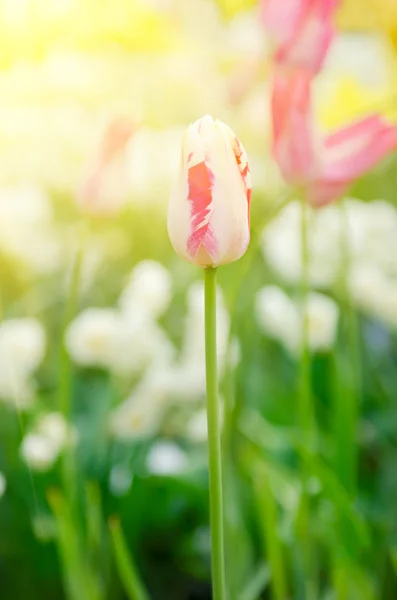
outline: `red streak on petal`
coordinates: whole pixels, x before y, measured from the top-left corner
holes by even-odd
[[[247,156],[245,151],[241,143],[237,137],[235,137],[235,143],[233,146],[233,148],[236,160],[238,166],[242,177],[245,189],[247,198],[248,210],[248,223],[250,223],[250,206],[252,191],[250,176],[250,172],[247,160]]]
[[[212,196],[213,174],[204,161],[188,168],[188,185],[189,189],[188,198],[191,204],[192,231],[187,243],[187,248],[190,255],[195,256],[199,250],[200,246],[204,246],[208,253],[213,256],[217,248],[217,243],[213,232],[211,229],[208,217],[211,210]]]

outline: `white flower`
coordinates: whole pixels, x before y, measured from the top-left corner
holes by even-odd
[[[265,257],[273,269],[289,282],[298,283],[302,275],[301,248],[301,207],[299,201],[293,201],[276,217],[264,231],[263,242],[263,250]],[[341,219],[338,207],[330,206],[316,212],[308,210],[309,277],[312,284],[319,287],[327,287],[333,282],[338,274],[340,257],[339,249],[340,245],[340,227]]]
[[[52,223],[52,212],[49,199],[42,188],[30,185],[20,185],[0,188],[0,246],[5,252],[21,260],[37,272],[42,273],[51,273],[59,266],[61,257],[59,240],[55,234],[54,227]]]
[[[35,388],[34,383],[21,376],[17,376],[14,371],[8,370],[0,369],[0,399],[15,406],[19,410],[28,409],[34,401],[35,395]]]
[[[350,270],[348,277],[348,284],[351,296],[356,305],[370,312],[376,312],[379,305],[379,300],[384,291],[387,284],[385,275],[379,267],[370,263],[356,263]]]
[[[178,445],[169,441],[157,441],[152,447],[147,458],[147,467],[150,472],[159,475],[174,475],[183,472],[188,467],[188,460],[186,455]]]
[[[204,328],[205,322],[204,299],[204,284],[199,281],[192,284],[187,292],[188,312],[186,319],[185,330],[182,349],[182,361],[184,364],[197,362],[204,365],[205,349],[205,339]],[[220,371],[223,369],[227,352],[228,338],[229,334],[230,322],[229,316],[223,301],[223,297],[220,289],[217,289],[217,342],[218,366]]]
[[[329,297],[315,292],[311,292],[308,297],[307,305],[308,329],[309,346],[312,351],[325,351],[329,349],[334,345],[336,336],[339,313],[339,309],[336,303]]]
[[[134,318],[126,319],[121,315],[116,333],[113,341],[111,361],[110,365],[113,371],[122,375],[134,374],[142,371],[153,364],[168,364],[174,356],[175,350],[162,328],[155,322],[148,320],[137,313]]]
[[[303,312],[299,303],[292,300],[279,288],[275,286],[267,286],[259,291],[256,300],[256,312],[259,324],[268,335],[284,344],[287,349],[293,353],[298,353],[302,343],[303,327]],[[337,304],[330,298],[322,294],[310,291],[307,301],[308,339],[309,346],[312,351],[325,351],[332,347],[335,341],[339,311]]]
[[[156,373],[149,371],[136,388],[126,400],[111,413],[109,424],[111,433],[115,438],[123,440],[138,440],[155,434],[159,428],[169,396],[169,391],[162,377],[156,378]]]
[[[66,346],[72,358],[78,365],[85,366],[95,366],[105,368],[109,368],[113,363],[113,354],[118,333],[120,329],[120,319],[118,313],[114,309],[104,308],[88,308],[78,315],[69,326],[66,332]]]
[[[366,312],[388,324],[393,327],[397,327],[397,279],[388,277],[378,268],[373,265],[361,265],[352,270],[349,280],[350,291],[354,300],[358,306]]]
[[[3,473],[0,472],[0,498],[3,496],[6,490],[7,484],[6,479]]]
[[[167,309],[170,303],[172,296],[171,286],[172,286],[171,276],[169,272],[162,264],[152,260],[146,260],[139,263],[133,270],[128,283],[121,295],[119,305],[122,312],[127,318],[132,317],[138,312],[146,314],[149,317],[155,319],[162,315]]]
[[[39,417],[32,431],[27,434],[22,441],[20,449],[21,456],[28,466],[35,470],[44,471],[50,469],[62,450],[66,445],[74,440],[74,436],[71,428],[66,421],[62,414],[56,412],[52,412]]]
[[[50,469],[58,457],[60,450],[59,444],[56,443],[45,435],[34,433],[29,433],[24,438],[21,444],[20,450],[21,456],[28,466],[34,470],[41,471],[46,471]]]
[[[41,324],[34,319],[26,318],[24,319],[12,319],[4,321],[0,324],[0,396],[3,400],[15,402],[19,408],[25,408],[30,405],[34,397],[34,387],[31,377],[42,361],[45,353],[46,343],[45,333]]]
[[[52,218],[52,212],[50,203],[47,195],[42,188],[32,185],[20,184],[22,185],[4,187],[0,189],[0,232],[3,233],[18,225],[19,227],[28,228],[35,228],[49,224]]]
[[[138,440],[153,435],[158,429],[162,414],[158,413],[155,407],[150,405],[146,405],[142,402],[135,402],[130,399],[113,412],[110,418],[110,430],[112,434],[116,439],[128,441],[131,440]]]
[[[36,426],[37,432],[62,447],[69,441],[71,440],[71,433],[69,425],[62,414],[57,412],[52,412],[44,415],[40,418]]]
[[[394,258],[397,252],[397,210],[389,203],[381,200],[377,200],[369,203],[361,203],[350,199],[347,203],[347,211],[349,222],[349,239],[352,250],[353,258],[363,263],[371,263],[380,267],[386,272],[397,273],[396,262]]]
[[[32,318],[22,318],[20,319],[11,319],[4,321],[0,324],[0,358],[1,368],[12,370],[18,376],[26,376],[30,375],[38,368],[42,361],[45,353],[46,345],[46,338],[44,330],[41,324],[36,320]]]
[[[282,342],[291,351],[299,347],[300,333],[299,321],[297,309],[295,305],[282,289],[276,286],[267,286],[258,291],[256,298],[256,314],[258,322],[264,332],[273,338]]]
[[[122,375],[130,375],[135,374],[156,363],[160,364],[169,362],[174,355],[174,348],[161,327],[141,313],[137,313],[126,318],[124,314],[109,308],[89,308],[80,313],[70,325],[66,333],[66,345],[73,360],[81,366],[95,366],[107,369]]]

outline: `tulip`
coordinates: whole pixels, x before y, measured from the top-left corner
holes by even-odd
[[[251,193],[251,182],[246,153],[239,140],[227,125],[207,115],[189,126],[183,138],[179,178],[175,189],[171,197],[168,216],[168,230],[171,242],[176,252],[190,262],[202,267],[214,267],[237,260],[245,253],[250,239],[249,216]]]
[[[261,9],[262,21],[274,44],[274,58],[277,65],[307,70],[312,76],[318,73],[321,68],[334,35],[333,16],[339,0],[262,0]]]
[[[316,207],[330,203],[345,194],[353,182],[372,168],[391,152],[397,149],[397,127],[389,123],[379,115],[375,113],[358,120],[323,138],[316,132],[312,111],[310,90],[311,86],[310,78],[306,72],[298,71],[288,73],[277,71],[274,78],[272,93],[273,154],[286,181],[304,191],[309,202]]]
[[[126,161],[126,147],[136,129],[135,125],[130,119],[119,117],[111,121],[107,126],[103,134],[92,162],[88,167],[81,186],[78,192],[78,203],[87,213],[105,215],[114,214],[122,205],[128,193],[129,184]]]

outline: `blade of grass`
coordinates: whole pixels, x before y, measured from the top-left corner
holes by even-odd
[[[310,288],[309,275],[309,267],[310,253],[308,233],[308,205],[305,197],[301,193],[301,306],[302,334],[299,370],[298,419],[302,435],[307,444],[302,444],[300,450],[300,467],[302,479],[302,491],[300,504],[297,516],[296,527],[300,550],[297,554],[302,560],[302,597],[306,600],[317,598],[317,576],[315,567],[316,563],[311,530],[311,516],[310,496],[308,490],[308,485],[312,472],[312,461],[314,454],[315,426],[315,418],[312,394],[311,373],[311,359],[309,343],[309,319],[307,307]]]
[[[340,243],[341,251],[340,293],[343,304],[346,308],[346,318],[343,332],[344,336],[343,344],[347,349],[347,355],[341,356],[341,349],[339,349],[339,355],[336,367],[340,373],[336,373],[336,381],[344,381],[343,388],[340,382],[334,401],[336,451],[335,456],[335,467],[341,482],[345,487],[350,496],[355,498],[357,482],[357,426],[361,376],[360,371],[360,345],[358,321],[357,315],[353,307],[349,291],[348,278],[350,266],[349,233],[348,217],[345,203],[341,202],[340,210],[341,226],[341,238]]]
[[[129,599],[130,600],[149,600],[149,597],[140,578],[132,557],[130,553],[118,518],[112,516],[108,523],[111,536],[113,551],[116,565],[119,575]]]
[[[59,361],[58,402],[60,411],[63,415],[66,421],[70,421],[72,404],[72,368],[70,359],[65,344],[65,333],[67,328],[77,311],[84,250],[84,239],[77,250],[76,256],[72,266],[70,287],[65,306],[61,333]],[[70,503],[75,507],[77,500],[77,486],[76,467],[72,447],[68,444],[62,452],[61,461],[61,472],[64,489]]]
[[[264,468],[256,470],[254,482],[255,500],[260,523],[265,557],[269,561],[271,573],[271,584],[273,591],[273,597],[277,600],[285,600],[287,597],[287,579],[284,566],[283,550],[278,531],[278,519],[276,502],[270,485],[268,479],[268,474]]]
[[[254,575],[249,583],[239,596],[239,600],[256,600],[260,597],[261,593],[265,590],[271,579],[270,567],[266,564],[262,564]]]
[[[56,490],[51,490],[48,494],[48,500],[57,524],[57,542],[62,566],[62,570],[64,581],[65,591],[69,600],[103,600],[103,595],[92,573],[89,568],[81,546],[79,536],[74,524],[70,508],[61,492]]]
[[[86,509],[87,531],[87,542],[93,556],[97,557],[100,552],[102,534],[102,517],[100,497],[100,491],[98,485],[94,482],[87,482],[85,486]]]

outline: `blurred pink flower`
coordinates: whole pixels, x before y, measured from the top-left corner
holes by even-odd
[[[96,155],[88,168],[80,189],[78,193],[78,203],[85,212],[97,215],[108,215],[116,213],[121,207],[125,200],[128,193],[128,178],[126,160],[126,146],[136,130],[136,124],[128,118],[122,117],[117,117],[108,124],[99,143]]]
[[[273,40],[274,46],[274,58],[277,65],[293,68],[305,69],[313,75],[317,74],[321,68],[334,35],[333,15],[340,0],[261,0],[261,16],[264,26]]]
[[[273,125],[273,154],[285,179],[288,183],[304,190],[310,203],[317,207],[327,204],[337,199],[346,192],[353,181],[371,169],[386,156],[397,148],[397,127],[389,123],[377,114],[372,114],[348,125],[322,139],[316,129],[312,113],[311,98],[311,79],[306,71],[293,71],[289,72],[276,70],[273,82],[271,105]]]

